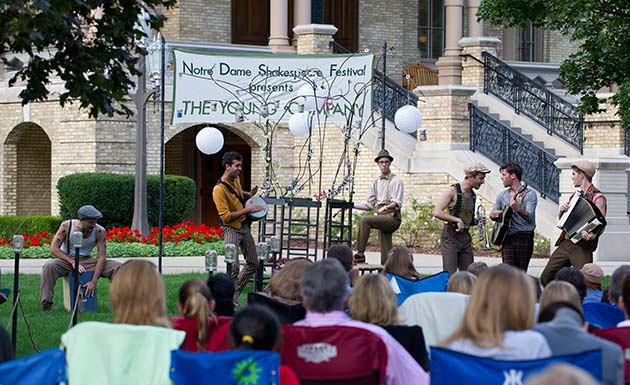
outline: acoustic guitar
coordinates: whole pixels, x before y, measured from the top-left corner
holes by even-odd
[[[501,217],[494,224],[492,234],[492,244],[496,246],[501,246],[505,240],[508,230],[510,226],[513,213],[513,210],[508,203],[503,208]],[[515,196],[518,200],[518,195],[524,193],[527,189],[527,184],[523,184],[516,193]]]

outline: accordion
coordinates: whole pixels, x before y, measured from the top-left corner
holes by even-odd
[[[569,208],[558,222],[556,226],[565,232],[567,237],[571,242],[576,243],[582,240],[581,231],[588,231],[597,234],[602,232],[607,223],[605,218],[597,206],[585,198],[582,191],[573,195],[569,203]]]

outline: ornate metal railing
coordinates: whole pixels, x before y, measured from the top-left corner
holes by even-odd
[[[373,78],[373,103],[374,107],[381,111],[384,111],[385,118],[393,122],[395,113],[400,108],[406,105],[410,105],[417,106],[418,102],[418,96],[413,92],[408,90],[389,77],[385,76],[385,87],[383,87],[383,73],[375,68]],[[334,41],[330,43],[333,53],[352,53]],[[409,134],[416,137],[416,133]]]
[[[479,152],[498,164],[505,164],[509,162],[518,163],[523,169],[523,180],[541,193],[541,197],[548,197],[557,204],[560,196],[559,187],[560,170],[554,164],[557,157],[536,145],[500,122],[480,110],[474,104],[469,104],[470,114],[470,150]]]
[[[626,124],[625,126],[624,124],[624,153],[625,155],[630,157],[630,125]]]
[[[583,131],[584,121],[583,115],[579,113],[573,105],[560,97],[554,94],[541,85],[537,84],[499,59],[487,52],[482,53],[484,68],[484,93],[490,93],[512,106],[516,112],[527,116],[546,128],[549,135],[555,135],[583,152],[584,135]]]

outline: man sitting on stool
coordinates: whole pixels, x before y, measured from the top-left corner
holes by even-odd
[[[78,219],[73,219],[62,222],[53,239],[50,250],[55,258],[47,262],[42,269],[40,288],[40,298],[43,311],[50,311],[52,308],[55,282],[61,276],[67,276],[74,268],[74,260],[73,250],[69,249],[71,232],[81,231],[83,236],[82,244],[81,244],[78,270],[80,274],[86,271],[94,271],[92,279],[85,286],[85,296],[89,298],[93,296],[96,289],[96,285],[100,275],[110,279],[121,264],[118,262],[106,259],[106,230],[95,222],[103,216],[98,210],[89,204],[78,209]],[[92,249],[97,245],[97,259],[91,257]]]
[[[381,264],[384,265],[386,261],[388,252],[392,247],[392,235],[401,226],[401,210],[404,191],[403,183],[401,179],[390,171],[390,165],[394,160],[387,150],[381,150],[378,154],[375,160],[379,167],[381,174],[370,186],[368,192],[368,197],[365,201],[354,206],[355,209],[362,210],[372,210],[376,205],[377,209],[377,215],[373,216],[372,215],[364,216],[359,223],[359,231],[357,245],[357,252],[354,257],[356,263],[365,263],[365,257],[364,253],[367,245],[371,229],[375,228],[379,230],[379,238],[381,257]]]

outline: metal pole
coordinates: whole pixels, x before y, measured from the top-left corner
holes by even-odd
[[[164,195],[164,160],[165,112],[165,41],[162,35],[160,42],[161,46],[161,58],[160,81],[160,94],[161,104],[160,127],[160,171],[159,194],[159,221],[158,225],[159,229],[158,242],[158,270],[161,275],[162,271],[163,243],[163,217]]]
[[[16,304],[18,300],[19,286],[19,271],[20,253],[15,251],[14,268],[14,277],[13,300],[13,304],[12,327],[12,341],[13,351],[16,352],[17,332],[17,309]]]
[[[75,247],[75,261],[73,273],[74,274],[74,278],[73,282],[74,286],[74,295],[72,299],[71,309],[73,310],[72,325],[76,325],[77,321],[77,314],[78,312],[76,308],[78,304],[77,300],[79,291],[79,268],[78,270],[79,262],[79,254],[80,248]]]
[[[382,94],[381,109],[382,119],[381,124],[382,132],[382,138],[381,149],[384,150],[385,148],[385,141],[386,119],[385,113],[386,95],[386,71],[387,49],[387,42],[385,41],[383,45],[382,52],[383,67],[382,76]]]
[[[259,264],[256,275],[256,284],[255,286],[256,292],[262,292],[263,286],[263,279],[264,265],[264,261],[260,260],[258,260]]]
[[[147,199],[146,174],[146,141],[147,137],[146,130],[146,108],[145,104],[146,90],[146,67],[145,65],[146,59],[145,55],[140,55],[138,61],[138,68],[140,72],[135,98],[135,102],[137,118],[136,126],[135,169],[134,209],[132,223],[133,230],[139,230],[142,235],[148,235],[150,230],[148,222]]]

